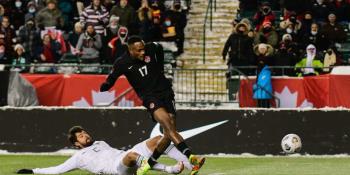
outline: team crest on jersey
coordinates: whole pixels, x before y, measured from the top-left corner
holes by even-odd
[[[155,105],[154,103],[150,103],[149,108],[152,109],[156,106]]]
[[[149,63],[151,60],[150,56],[145,56],[144,61],[147,63]]]

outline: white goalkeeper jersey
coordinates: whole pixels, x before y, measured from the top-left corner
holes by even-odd
[[[32,170],[36,174],[59,174],[70,171],[76,169],[81,169],[89,171],[96,174],[118,174],[117,170],[117,166],[124,156],[125,151],[120,150],[110,147],[106,142],[102,141],[95,141],[91,146],[84,148],[80,150],[62,164],[54,167],[44,168],[37,168]]]

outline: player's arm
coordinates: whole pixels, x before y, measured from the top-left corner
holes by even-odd
[[[155,48],[154,51],[155,49],[156,60],[159,66],[161,71],[164,71],[164,51],[162,45],[158,43],[154,42],[153,43],[155,47],[153,48]]]
[[[79,168],[77,163],[76,156],[73,156],[64,162],[64,163],[57,166],[45,168],[26,169],[21,169],[17,171],[17,174],[59,174],[63,173]]]
[[[113,88],[113,86],[115,82],[118,78],[120,76],[123,74],[122,70],[122,66],[123,65],[119,64],[119,60],[116,60],[116,61],[113,66],[112,71],[109,73],[107,78],[105,82],[101,84],[100,88],[100,92],[108,91],[112,86]]]

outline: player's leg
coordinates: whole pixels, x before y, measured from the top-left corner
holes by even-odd
[[[151,166],[153,166],[158,158],[159,158],[170,144],[171,142],[172,141],[176,143],[183,141],[183,138],[176,132],[175,125],[175,121],[174,117],[171,117],[168,113],[164,107],[160,107],[154,111],[153,114],[153,119],[157,121],[162,127],[164,136],[160,139],[159,139],[156,147],[153,152],[153,153],[148,162]]]
[[[192,173],[190,174],[197,174],[199,170],[204,163],[205,162],[205,158],[203,157],[199,157],[194,155],[191,150],[187,145],[181,135],[177,132],[175,122],[175,117],[173,117],[164,109],[166,108],[161,107],[154,111],[153,116],[156,121],[163,127],[164,131],[164,137],[161,139],[169,139],[173,142],[177,149],[189,159],[189,161],[193,166]],[[157,147],[148,162],[152,167],[151,163],[152,164],[154,164],[153,160],[157,160],[164,151],[164,147],[170,145],[160,145],[163,143],[167,143],[165,142],[161,142],[160,140]],[[172,109],[168,109],[169,112]]]
[[[159,123],[162,126],[164,135],[158,143],[157,147],[148,161],[148,165],[152,167],[156,162],[156,161],[163,153],[170,143],[170,141],[173,141],[179,151],[183,153],[188,158],[190,162],[194,167],[195,171],[199,172],[198,171],[203,164],[204,164],[205,158],[198,157],[193,155],[192,152],[185,142],[181,135],[176,131],[175,119],[174,115],[176,114],[174,99],[172,95],[167,98],[160,99],[151,97],[144,100],[144,105],[152,115],[153,119]],[[140,169],[145,169],[145,172],[148,172],[146,168],[141,167]]]
[[[118,172],[121,174],[134,174],[135,169],[132,168],[135,167],[139,167],[146,163],[147,163],[147,158],[146,158],[139,154],[135,152],[128,152],[123,158],[121,162],[118,166]],[[182,172],[184,168],[184,166],[182,162],[178,162],[176,165],[172,166],[167,166],[163,164],[157,163],[154,165],[152,169],[155,170],[173,174],[178,174]],[[141,171],[141,173],[137,171],[137,175],[141,175],[143,174]]]
[[[184,166],[189,170],[192,170],[194,166],[190,163],[187,157],[183,154],[172,144],[171,143],[163,153],[169,156],[169,158],[175,159],[178,162],[183,162]],[[148,155],[152,154],[157,147],[158,143],[162,138],[162,136],[157,136],[152,138],[151,138],[146,141],[147,150],[143,150],[142,152],[146,155]],[[140,148],[139,150],[141,150]]]
[[[165,149],[164,154],[168,155],[170,158],[174,159],[178,162],[183,162],[184,165],[187,169],[192,170],[193,166],[190,163],[187,157],[179,151],[177,149],[173,144],[170,144],[166,150]],[[157,136],[152,138],[151,138],[146,141],[146,145],[147,149],[145,150],[140,148],[139,150],[143,150],[142,152],[146,155],[152,156],[151,155],[157,147],[158,143],[162,138],[162,136]]]
[[[169,145],[167,149],[164,152],[164,154],[168,155],[168,157],[174,159],[179,162],[183,162],[184,166],[189,170],[191,170],[195,167],[189,162],[189,159],[176,148],[175,145],[171,144],[172,145]]]

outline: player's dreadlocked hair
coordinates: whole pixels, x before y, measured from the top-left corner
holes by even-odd
[[[68,139],[73,146],[74,144],[77,140],[77,138],[75,134],[79,132],[85,131],[83,127],[79,126],[73,126],[73,127],[69,129],[68,134]]]

